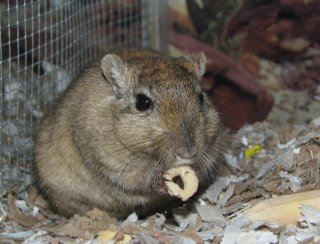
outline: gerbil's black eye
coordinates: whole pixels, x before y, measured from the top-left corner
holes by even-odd
[[[140,111],[145,111],[149,109],[153,108],[153,101],[148,97],[142,94],[138,94],[136,97],[136,108]]]
[[[204,97],[202,93],[200,93],[199,96],[199,102],[202,107],[204,103]]]

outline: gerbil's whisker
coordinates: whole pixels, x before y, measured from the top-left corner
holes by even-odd
[[[145,139],[142,141],[138,141],[133,138],[125,144],[121,144],[123,145],[123,148],[119,150],[118,151],[118,152],[122,150],[133,152],[133,151],[137,152],[137,151],[142,153],[144,150],[149,149],[151,152],[152,150],[156,144],[158,140],[157,139],[153,139],[149,138],[150,139]]]
[[[151,177],[151,181],[150,179],[151,185],[155,185],[161,180],[162,174],[163,171],[166,164],[165,165],[165,160],[161,160],[163,159],[159,160],[158,162],[153,169],[151,175],[150,173]]]
[[[201,171],[205,173],[206,181],[208,181],[209,183],[210,179],[210,172],[212,171],[206,162],[207,161],[202,153],[201,155],[198,162],[200,170],[204,167],[206,169]]]
[[[211,171],[213,170],[217,175],[221,175],[221,173],[217,165],[216,164],[216,159],[213,158],[215,157],[213,157],[207,152],[203,152],[204,160],[205,158],[206,163],[210,165]]]
[[[155,144],[156,146],[157,140],[153,139],[154,140],[150,139],[149,140],[145,140],[141,142],[136,142],[135,140],[133,144],[133,141],[132,144],[129,143],[124,147],[116,151],[117,153],[123,151],[127,151],[129,150],[131,154],[129,158],[126,162],[123,162],[124,164],[120,171],[116,177],[116,182],[120,181],[119,180],[126,171],[126,169],[137,161],[139,160],[143,160],[143,155],[144,157],[143,151],[147,150],[145,149],[152,150],[154,146]],[[140,150],[136,150],[135,148],[136,147]]]
[[[116,179],[118,179],[115,181],[118,181],[123,173],[125,172],[127,167],[131,165],[131,163],[139,159],[140,158],[138,154],[139,153],[134,153],[136,154],[132,154],[129,159],[125,162],[124,167],[123,166],[119,173]]]

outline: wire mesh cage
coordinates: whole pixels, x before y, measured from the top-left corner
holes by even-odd
[[[1,23],[0,28],[0,86],[1,90],[0,101],[0,176],[0,192],[5,191],[14,187],[23,187],[30,182],[30,173],[33,156],[33,138],[38,122],[53,101],[68,85],[71,80],[93,59],[111,48],[118,46],[150,46],[151,42],[152,1],[142,0],[52,0],[26,0],[22,1],[14,0],[5,0],[0,2]]]

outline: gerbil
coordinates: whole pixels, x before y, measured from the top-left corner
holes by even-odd
[[[178,165],[190,165],[196,171],[200,181],[201,190],[206,189],[213,181],[217,173],[217,160],[219,149],[221,126],[216,110],[201,89],[200,80],[205,70],[205,57],[202,53],[188,57],[173,58],[167,55],[146,49],[126,49],[105,56],[88,68],[76,79],[71,84],[43,120],[36,137],[35,148],[35,165],[34,170],[36,182],[40,190],[55,210],[68,217],[76,213],[83,214],[94,207],[102,209],[116,217],[123,217],[134,211],[141,215],[164,209],[177,199],[169,196],[164,187],[162,176],[165,171]]]

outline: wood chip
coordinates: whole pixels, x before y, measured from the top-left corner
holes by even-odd
[[[17,222],[19,224],[25,227],[30,227],[34,225],[38,222],[37,219],[31,216],[25,214],[20,210],[16,207],[15,202],[15,198],[10,192],[7,197],[7,201],[9,212],[8,218],[13,220]]]

